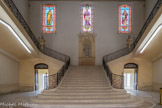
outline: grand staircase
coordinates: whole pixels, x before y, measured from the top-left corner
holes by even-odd
[[[36,97],[31,100],[35,103],[35,104],[34,108],[38,107],[41,108],[115,108],[119,107],[126,108],[126,107],[133,108],[147,108],[153,105],[152,103],[144,100],[140,98],[132,96],[129,94],[124,90],[115,89],[111,87],[111,85],[104,72],[104,69],[100,66],[71,66],[64,78],[60,84],[56,89],[45,90],[40,94]]]

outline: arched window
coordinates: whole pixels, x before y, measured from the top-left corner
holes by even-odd
[[[43,5],[43,9],[42,13],[43,11],[42,16],[43,14],[42,18],[43,16],[42,23],[42,29],[43,33],[56,33],[56,9],[55,5]]]
[[[118,12],[119,10],[118,15],[119,19],[118,24],[118,32],[121,33],[131,33],[131,13],[132,9],[131,11],[131,6],[126,4],[122,5],[120,5],[119,8]]]
[[[81,32],[89,32],[93,33],[94,31],[93,18],[94,10],[94,6],[91,4],[85,4],[81,5]]]

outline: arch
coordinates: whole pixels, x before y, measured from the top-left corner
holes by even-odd
[[[36,69],[48,69],[48,65],[43,63],[38,63],[40,64],[37,64],[33,67]]]
[[[138,68],[138,65],[134,63],[128,63],[124,65],[125,70],[127,68]]]

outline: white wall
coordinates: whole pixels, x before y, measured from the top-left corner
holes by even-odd
[[[145,0],[145,7],[146,5],[145,12],[145,19],[147,19],[153,8],[158,0]]]
[[[29,22],[28,16],[29,12],[28,9],[29,11],[28,6],[28,0],[13,0],[13,1],[20,12],[24,18],[27,23]]]
[[[19,80],[19,63],[16,61],[12,59],[8,56],[0,52],[0,94],[3,93],[9,92],[13,91],[18,90]]]
[[[77,65],[78,63],[78,51],[79,53],[78,46],[79,48],[78,42],[78,38],[77,34],[81,33],[80,32],[80,4],[84,2],[78,1],[54,1],[56,2],[48,1],[44,2],[38,1],[31,1],[30,4],[29,13],[30,13],[29,17],[30,21],[30,26],[36,36],[38,37],[41,35],[42,19],[42,15],[41,8],[42,4],[55,4],[56,6],[56,26],[57,24],[56,30],[56,34],[46,34],[45,36],[46,42],[46,46],[55,50],[61,52],[70,56],[72,65]],[[127,2],[107,1],[93,1],[95,2],[91,2],[95,5],[94,12],[94,24],[95,34],[97,34],[96,41],[96,64],[101,66],[102,62],[102,57],[110,53],[118,50],[126,46],[126,40],[128,35],[126,34],[118,34],[118,5],[123,3],[127,3]],[[145,2],[143,1],[134,1],[132,2],[128,2],[130,5],[131,3],[133,7],[132,16],[132,36],[137,36],[144,22],[144,8],[143,6]]]
[[[162,58],[160,59],[159,59],[153,62],[153,73],[152,71],[153,79],[153,90],[159,91],[160,87],[162,88]]]

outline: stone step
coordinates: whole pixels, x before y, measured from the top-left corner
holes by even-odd
[[[82,99],[80,98],[85,99],[123,99],[130,98],[130,94],[118,95],[108,95],[98,96],[94,95],[88,96],[90,95],[84,96],[80,95],[80,96],[75,95],[69,96],[54,96],[44,95],[40,94],[39,96],[38,94],[38,98],[47,99]]]
[[[89,77],[101,77],[99,76],[104,77],[105,77],[103,73],[87,73],[89,74],[81,73],[76,73],[78,74],[74,73],[76,74],[72,73],[68,73],[67,76],[81,76],[88,77],[87,75],[92,75],[90,76]]]
[[[89,104],[91,103],[85,104],[86,103],[82,104],[83,103],[76,104],[72,103],[74,104],[57,104],[59,103],[55,104],[34,104],[34,107],[32,104],[32,108],[153,108],[149,106],[151,105],[143,105],[143,101],[134,101],[136,102],[123,103],[125,104],[119,103],[114,103],[116,104],[112,103],[101,103],[103,104],[99,103],[95,103]]]
[[[90,79],[86,78],[88,79],[78,78],[67,78],[63,79],[68,81],[69,80],[74,81],[72,80],[77,81],[107,81],[104,77],[104,79],[99,78],[101,79]]]
[[[106,87],[110,85],[106,84],[102,85],[97,84],[99,85],[93,84],[95,85],[89,84],[91,85],[84,84],[80,85],[74,84],[65,85],[67,84],[62,84],[61,87]]]
[[[101,82],[99,83],[103,82],[107,82],[106,83],[109,81],[105,80],[98,80],[100,81],[92,80],[67,80],[65,78],[63,82],[69,82],[69,83],[73,82],[71,83],[76,82],[84,82],[82,83],[86,82],[84,83],[88,82],[92,83]]]
[[[107,89],[105,90],[110,89],[112,88],[107,86],[105,87],[67,87],[69,86],[65,87],[61,87],[61,85],[58,89],[72,90],[95,90],[93,89],[98,90],[104,90]]]
[[[110,84],[107,82],[95,82],[97,83],[93,82],[72,82],[68,83],[70,82],[63,81],[61,85],[64,84],[77,84],[78,85],[79,84],[84,85],[82,84],[86,85],[84,84],[91,85],[95,85],[96,84],[97,85],[102,84],[100,85],[106,84]]]
[[[108,82],[68,82],[64,81],[64,82],[61,83],[63,84],[108,84]]]
[[[71,86],[80,87],[105,87],[110,85],[108,84],[101,84],[103,85],[99,84],[63,84],[60,86],[64,87],[68,87],[66,86],[73,87]]]
[[[100,73],[90,72],[88,73],[68,73],[67,76],[77,76],[78,75],[87,77],[87,75],[90,75],[94,77],[100,76],[104,76],[104,73]]]
[[[65,78],[63,82],[106,82],[107,83],[109,81],[105,80],[97,80],[99,81],[93,80],[70,80],[68,79],[67,81]]]
[[[79,99],[61,99],[57,100],[51,99],[41,99],[43,98],[33,99],[33,101],[37,103],[50,104],[80,104],[78,103],[82,104],[80,103],[85,104],[89,104],[87,103],[93,104],[97,103],[104,104],[109,104],[107,103],[112,104],[120,104],[120,103],[124,104],[134,102],[140,101],[138,102],[143,102],[142,99],[138,99],[138,100],[133,97],[129,97],[131,98],[121,99],[81,99],[83,98]]]
[[[63,83],[61,84],[62,86],[67,85],[71,85],[84,86],[93,86],[91,85],[96,86],[94,85],[98,86],[100,85],[101,86],[110,86],[109,83]]]
[[[87,79],[101,79],[106,77],[104,76],[96,76],[98,77],[94,76],[87,76],[83,75],[85,76],[77,75],[79,76],[73,75],[69,76],[71,75],[67,75],[66,78],[68,77],[71,78],[78,78],[83,79],[81,78],[85,79],[89,78]]]
[[[67,79],[72,80],[95,80],[93,81],[101,80],[105,80],[105,76],[104,78],[94,78],[88,77],[90,78],[85,78],[77,77],[79,78],[71,77],[65,77],[66,81]]]
[[[101,95],[99,96],[106,95],[122,95],[127,93],[123,91],[124,92],[118,92],[114,91],[108,92],[94,92],[96,93],[90,92],[80,93],[76,93],[72,92],[74,93],[70,92],[71,93],[67,92],[66,93],[64,92],[65,93],[61,92],[57,92],[57,93],[53,91],[54,92],[43,91],[42,94],[45,95],[58,96],[64,95],[65,96],[77,95],[78,96],[83,95],[84,96],[88,95],[86,96],[97,95],[95,96]]]
[[[101,93],[102,92],[103,93],[112,92],[112,89],[107,89],[109,90],[57,90],[56,93]],[[50,90],[49,92],[51,92]]]
[[[108,87],[110,85],[106,84],[108,85],[62,85],[59,87]]]

